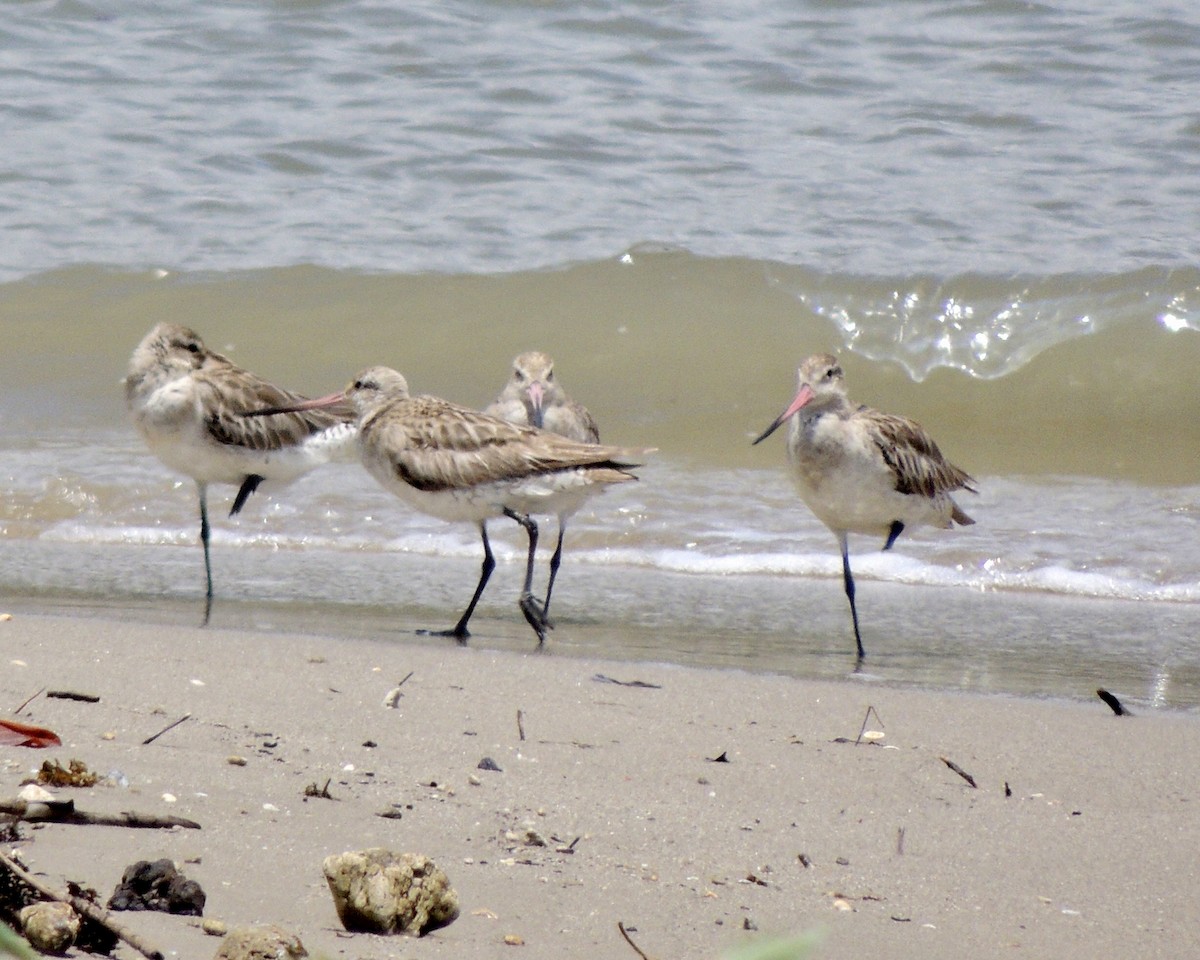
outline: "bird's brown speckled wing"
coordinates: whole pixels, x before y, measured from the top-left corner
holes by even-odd
[[[250,411],[293,405],[307,399],[280,388],[214,354],[209,356],[195,379],[201,402],[211,412],[206,422],[208,433],[219,443],[261,451],[278,450],[300,443],[310,436],[353,417],[349,407],[288,413],[257,417],[245,417],[240,415]]]
[[[896,490],[901,493],[933,497],[964,489],[974,492],[974,481],[968,474],[945,459],[937,445],[921,425],[908,418],[884,413],[866,408],[857,413],[867,421],[877,447],[896,478]]]
[[[516,479],[555,470],[601,467],[624,472],[636,465],[642,452],[578,443],[548,432],[521,426],[433,397],[416,397],[393,402],[366,419],[361,425],[362,442],[377,451],[386,450],[398,476],[413,487],[428,491],[467,488],[486,482]]]

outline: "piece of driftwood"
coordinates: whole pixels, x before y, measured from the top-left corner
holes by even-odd
[[[1130,712],[1121,702],[1117,697],[1105,689],[1101,688],[1096,690],[1097,696],[1118,716],[1133,716]]]
[[[100,702],[100,697],[96,695],[64,690],[50,690],[46,692],[46,698],[64,699],[89,703],[96,703]]]
[[[99,924],[150,960],[164,960],[163,952],[148,944],[143,938],[115,920],[109,912],[82,897],[54,889],[32,875],[4,853],[0,852],[0,866],[6,869],[21,881],[48,899],[69,904],[78,913]]]
[[[977,784],[973,776],[965,771],[957,764],[953,761],[945,757],[938,758],[951,770],[961,777],[973,788],[977,788]]]
[[[72,800],[54,801],[37,801],[9,800],[0,802],[0,813],[10,814],[19,820],[64,823],[76,825],[99,825],[154,829],[167,829],[176,826],[189,829],[201,829],[201,825],[195,821],[173,816],[163,816],[126,811],[115,814],[102,814],[76,810]]]

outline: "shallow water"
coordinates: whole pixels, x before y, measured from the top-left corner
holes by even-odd
[[[786,481],[782,441],[749,445],[792,395],[796,362],[814,351],[841,350],[854,399],[919,419],[981,489],[960,499],[977,526],[907,535],[892,553],[853,541],[866,644],[890,681],[1090,697],[1081,676],[1117,676],[1137,701],[1177,706],[1200,704],[1195,612],[1200,606],[1200,271],[1195,266],[1200,14],[1170,5],[1066,9],[1014,3],[763,3],[737,13],[713,4],[464,2],[393,6],[360,2],[109,8],[74,0],[5,5],[0,227],[0,591],[36,605],[198,605],[202,585],[194,488],[153,461],[126,422],[118,383],[133,345],[159,319],[186,323],[241,364],[303,393],[327,393],[368,363],[401,368],[415,389],[482,406],[500,390],[512,355],[535,346],[554,354],[562,383],[597,416],[605,441],[660,448],[639,483],[598,499],[571,524],[554,644],[567,651],[578,632],[616,654],[768,669],[844,673],[849,626],[834,539],[803,508]],[[338,631],[423,615],[448,623],[464,604],[478,566],[476,534],[407,513],[357,469],[337,467],[254,499],[241,518],[216,523],[217,616],[283,618],[293,608]],[[515,618],[501,575],[485,600],[496,625]],[[508,570],[520,556],[518,538],[496,530]]]

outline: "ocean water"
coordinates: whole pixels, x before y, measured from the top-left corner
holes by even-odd
[[[959,499],[976,526],[908,535],[887,555],[866,539],[851,541],[870,680],[1078,698],[1106,685],[1137,706],[1200,707],[1200,192],[1200,13],[1183,4],[761,2],[738,7],[704,2],[248,2],[210,6],[71,2],[4,3],[0,42],[0,542],[0,604],[23,609],[117,610],[144,617],[198,618],[203,584],[194,487],[149,456],[126,420],[119,382],[134,344],[160,319],[185,323],[239,363],[302,393],[326,393],[375,362],[402,369],[415,389],[481,407],[500,390],[513,354],[534,347],[554,354],[562,383],[597,416],[605,441],[659,448],[633,484],[596,499],[572,521],[556,602],[552,649],[821,675],[846,675],[853,649],[835,542],[788,486],[782,440],[749,445],[792,395],[796,363],[813,351],[839,351],[856,400],[920,420],[981,489]],[[355,466],[336,466],[254,499],[240,518],[215,522],[216,626],[291,624],[417,643],[402,623],[449,626],[465,602],[479,567],[476,533],[409,513]],[[530,644],[514,604],[522,541],[493,523],[500,568],[481,608],[480,643]]]

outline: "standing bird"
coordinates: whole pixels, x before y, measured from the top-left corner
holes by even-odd
[[[885,536],[884,550],[889,550],[905,527],[924,524],[943,528],[974,523],[949,495],[960,488],[975,493],[972,477],[945,459],[934,441],[916,421],[854,404],[847,398],[843,369],[832,355],[815,355],[803,361],[798,370],[798,390],[790,406],[754,441],[757,445],[790,418],[787,449],[799,495],[813,512],[840,540],[845,590],[850,605],[859,661],[864,658],[848,551],[849,532]]]
[[[209,623],[213,598],[207,492],[210,483],[230,483],[239,487],[229,515],[237,515],[256,488],[264,481],[290,482],[315,467],[351,452],[354,429],[350,410],[297,413],[248,422],[237,415],[242,410],[299,403],[304,398],[274,386],[207,348],[195,332],[177,324],[159,323],[144,337],[132,354],[124,384],[127,405],[135,425],[153,454],[170,468],[191,477],[197,483],[206,578],[206,600],[203,624]]]
[[[519,607],[543,646],[549,624],[544,607],[531,593],[538,529],[530,514],[559,514],[576,511],[586,499],[613,484],[638,479],[631,471],[648,451],[575,442],[544,430],[522,426],[431,396],[411,396],[404,376],[387,367],[372,367],[358,374],[343,392],[301,404],[255,411],[249,415],[257,416],[322,408],[348,400],[357,412],[359,453],[366,469],[384,487],[416,510],[448,521],[468,521],[478,525],[485,553],[480,578],[467,608],[453,628],[435,633],[465,642],[469,636],[468,623],[495,565],[486,528],[487,519],[505,515],[525,528],[530,545]]]
[[[544,429],[582,443],[598,444],[600,440],[598,427],[587,409],[569,397],[555,379],[552,358],[538,350],[519,354],[514,360],[512,375],[495,401],[484,412],[516,424]],[[548,614],[552,591],[561,561],[566,522],[574,510],[558,514],[558,534],[556,548],[550,562],[550,572],[543,610]]]

